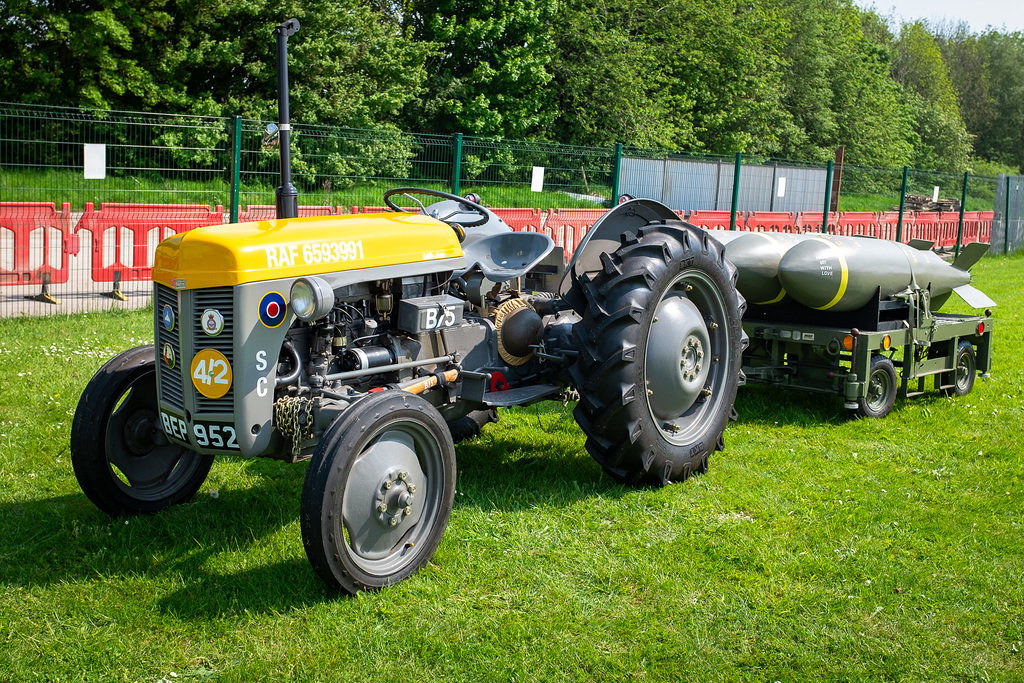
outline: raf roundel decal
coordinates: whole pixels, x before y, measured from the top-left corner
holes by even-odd
[[[259,313],[261,322],[268,328],[276,328],[285,320],[287,306],[283,295],[277,292],[270,292],[261,299]]]

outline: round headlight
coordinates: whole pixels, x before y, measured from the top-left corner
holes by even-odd
[[[332,310],[335,302],[333,291],[325,281],[316,277],[304,277],[296,280],[292,285],[290,292],[290,306],[297,317],[306,322],[322,318]]]

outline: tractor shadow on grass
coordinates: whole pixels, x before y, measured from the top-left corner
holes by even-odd
[[[331,599],[332,595],[307,564],[298,526],[300,496],[306,465],[288,465],[282,477],[279,462],[245,463],[246,474],[257,480],[247,486],[221,488],[215,495],[207,483],[191,502],[155,514],[115,519],[98,510],[82,493],[0,503],[0,585],[32,588],[81,583],[86,591],[123,590],[123,586],[144,584],[157,593],[170,590],[158,603],[163,610],[185,618],[239,612],[279,612]],[[237,461],[213,467],[237,468]]]
[[[616,499],[626,494],[630,489],[613,480],[587,453],[584,446],[585,438],[571,416],[572,407],[555,402],[544,402],[529,407],[500,411],[499,423],[485,426],[479,437],[459,443],[456,448],[458,474],[455,507],[469,507],[488,510],[517,511],[544,505],[570,504],[594,497]]]
[[[154,602],[158,610],[181,619],[206,619],[242,613],[280,613],[338,599],[339,593],[325,585],[309,566],[303,550],[298,520],[306,464],[290,465],[271,460],[244,461],[226,458],[215,463],[209,480],[191,502],[155,514],[114,519],[97,509],[81,492],[0,504],[0,586],[46,589],[60,584],[81,585],[83,591],[122,593],[120,600]],[[616,499],[632,491],[609,478],[584,450],[584,439],[566,406],[520,409],[519,413],[485,428],[483,436],[458,444],[456,459],[458,469],[455,507],[507,511],[571,504],[593,498]],[[128,594],[142,585],[145,596]]]

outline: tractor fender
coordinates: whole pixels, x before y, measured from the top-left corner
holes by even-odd
[[[575,251],[559,287],[559,294],[580,313],[585,303],[583,295],[579,288],[579,279],[585,274],[593,275],[602,269],[601,257],[602,253],[613,253],[619,248],[621,235],[627,231],[635,231],[651,223],[679,220],[680,216],[667,206],[657,201],[648,199],[632,199],[617,206],[601,217],[587,233]]]

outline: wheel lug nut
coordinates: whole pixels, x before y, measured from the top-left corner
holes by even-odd
[[[397,516],[391,518],[389,524],[393,527],[398,525],[399,520]]]
[[[390,480],[385,480],[383,483],[383,487],[385,490],[389,490],[393,487],[393,482]]]
[[[387,505],[384,503],[380,503],[377,507],[377,511],[380,513],[385,513],[387,510]]]
[[[415,493],[416,489],[416,485],[412,484],[408,484],[407,488],[410,494]]]

